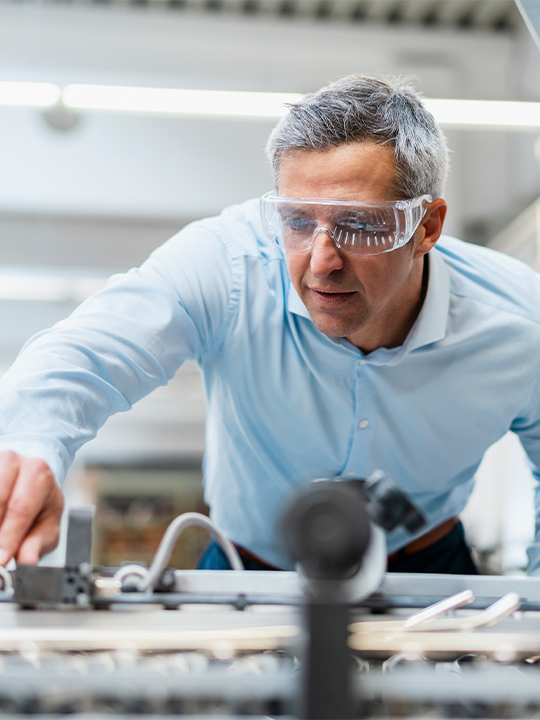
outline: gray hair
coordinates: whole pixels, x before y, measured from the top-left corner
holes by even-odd
[[[449,152],[445,136],[407,78],[376,77],[352,75],[332,83],[288,106],[288,111],[271,133],[266,149],[267,156],[272,165],[276,187],[278,182],[280,162],[286,157],[308,150],[323,151],[349,142],[369,141],[393,147],[396,169],[396,190],[398,197],[411,198],[430,193],[434,199],[442,194],[449,168]]]

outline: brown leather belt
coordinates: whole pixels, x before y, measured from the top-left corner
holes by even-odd
[[[268,570],[277,571],[283,570],[282,569],[268,563],[267,563],[260,558],[243,547],[234,543],[233,543],[241,558],[243,560],[247,559],[248,560],[254,561],[262,567],[260,569]]]
[[[388,555],[388,562],[390,563],[407,556],[412,555],[430,546],[447,535],[455,526],[458,523],[459,517],[452,517],[442,523],[418,538],[412,541],[397,551]],[[243,547],[235,544],[235,546],[241,558],[255,561],[265,569],[272,570],[280,570],[282,569],[267,563]]]
[[[452,517],[432,529],[423,535],[417,538],[395,552],[388,555],[388,564],[395,561],[414,554],[429,547],[450,533],[451,531],[459,521],[459,517]]]

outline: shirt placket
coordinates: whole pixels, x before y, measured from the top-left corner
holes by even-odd
[[[354,390],[354,425],[352,429],[352,440],[349,454],[343,474],[344,477],[367,477],[371,472],[370,463],[372,439],[376,421],[373,400],[373,389],[369,370],[370,366],[368,361],[360,358],[355,364],[354,371],[355,375]]]

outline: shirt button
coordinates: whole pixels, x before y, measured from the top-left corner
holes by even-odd
[[[368,364],[368,361],[366,360],[361,360],[360,363],[362,365],[364,365]]]
[[[356,475],[356,471],[352,470],[351,470],[347,472],[347,475],[351,476],[355,476]]]
[[[359,423],[359,427],[360,429],[364,429],[369,425],[369,421],[366,419],[362,419]]]

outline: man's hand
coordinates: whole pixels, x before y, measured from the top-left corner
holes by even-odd
[[[47,463],[41,459],[24,457],[12,451],[0,451],[0,564],[4,565],[13,557],[22,564],[36,564],[43,555],[53,550],[58,543],[60,521],[64,504],[63,495]]]

